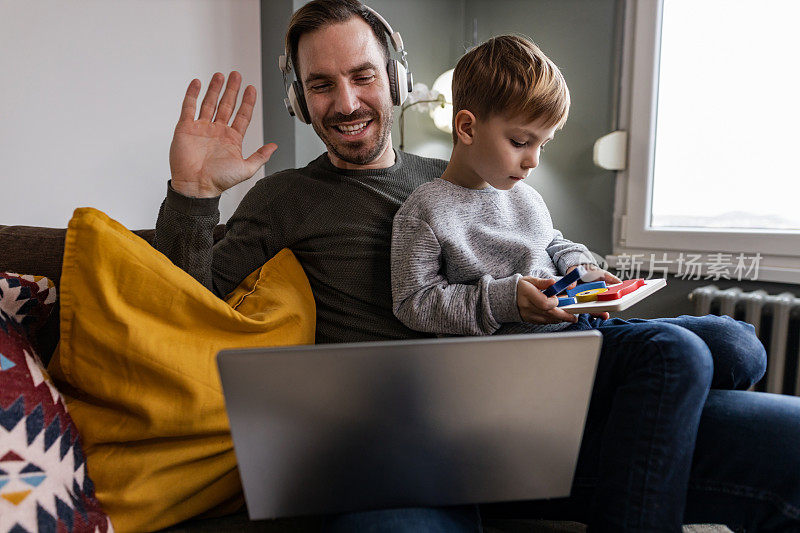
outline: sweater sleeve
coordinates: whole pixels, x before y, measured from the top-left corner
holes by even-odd
[[[271,231],[269,223],[269,210],[257,184],[249,191],[227,223],[225,237],[215,244],[213,234],[220,217],[218,207],[219,197],[204,199],[183,196],[168,185],[167,197],[162,204],[156,225],[153,246],[164,254],[177,266],[185,271],[219,297],[224,298],[252,272],[263,264],[278,251],[268,242]]]
[[[159,212],[152,244],[154,248],[166,255],[174,264],[185,271],[207,288],[213,290],[212,275],[212,253],[214,228],[219,223],[220,215],[218,208],[220,197],[208,198],[194,198],[183,195],[174,190],[169,181],[166,198],[162,203]]]
[[[569,267],[581,264],[597,264],[589,250],[585,245],[565,239],[560,231],[553,229],[553,237],[546,249],[558,271],[563,274]]]
[[[521,322],[516,300],[516,285],[522,275],[517,274],[501,279],[494,279],[489,275],[484,275],[474,284],[451,284],[442,273],[442,251],[438,239],[429,225],[416,217],[397,215],[394,220],[391,250],[391,279],[394,314],[407,326],[415,330],[440,334],[487,335],[494,333],[505,322]]]

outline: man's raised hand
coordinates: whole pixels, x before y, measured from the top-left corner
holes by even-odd
[[[242,101],[232,123],[228,125],[233,114],[241,84],[241,75],[235,71],[230,74],[221,100],[219,96],[225,79],[222,73],[214,73],[201,105],[199,115],[195,118],[197,101],[202,83],[197,79],[192,80],[186,92],[170,149],[170,165],[173,188],[182,194],[194,197],[214,197],[233,186],[251,177],[266,163],[277,148],[276,144],[270,143],[263,146],[245,160],[242,154],[242,140],[249,125],[256,100],[256,90],[251,84],[245,88]]]

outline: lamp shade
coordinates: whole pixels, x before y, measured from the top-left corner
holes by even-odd
[[[452,96],[452,82],[454,69],[450,69],[441,74],[434,82],[432,86],[432,90],[437,92],[445,97],[445,104],[437,107],[430,111],[430,115],[434,122],[437,128],[448,133],[452,133],[452,117],[453,113]]]

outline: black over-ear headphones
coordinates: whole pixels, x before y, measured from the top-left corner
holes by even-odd
[[[398,32],[394,32],[386,20],[372,8],[365,5],[363,7],[371,13],[380,21],[387,33],[395,51],[400,54],[400,60],[390,59],[387,64],[387,70],[392,101],[395,106],[401,105],[413,89],[413,78],[406,59],[407,53],[404,48],[402,38]],[[288,77],[292,71],[289,50],[285,50],[284,54],[279,57],[279,67],[283,76],[285,92],[287,96],[284,100],[287,110],[291,116],[294,116],[303,123],[310,124],[311,120],[301,83],[295,80],[288,84]]]

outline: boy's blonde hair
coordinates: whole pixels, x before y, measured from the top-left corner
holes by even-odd
[[[505,35],[492,38],[471,50],[458,61],[453,74],[453,116],[464,108],[482,120],[493,114],[505,116],[522,115],[532,122],[543,118],[545,127],[557,126],[561,128],[567,119],[570,102],[569,92],[562,74],[555,64],[527,37],[515,35]],[[457,143],[457,136],[454,127],[453,138]]]

